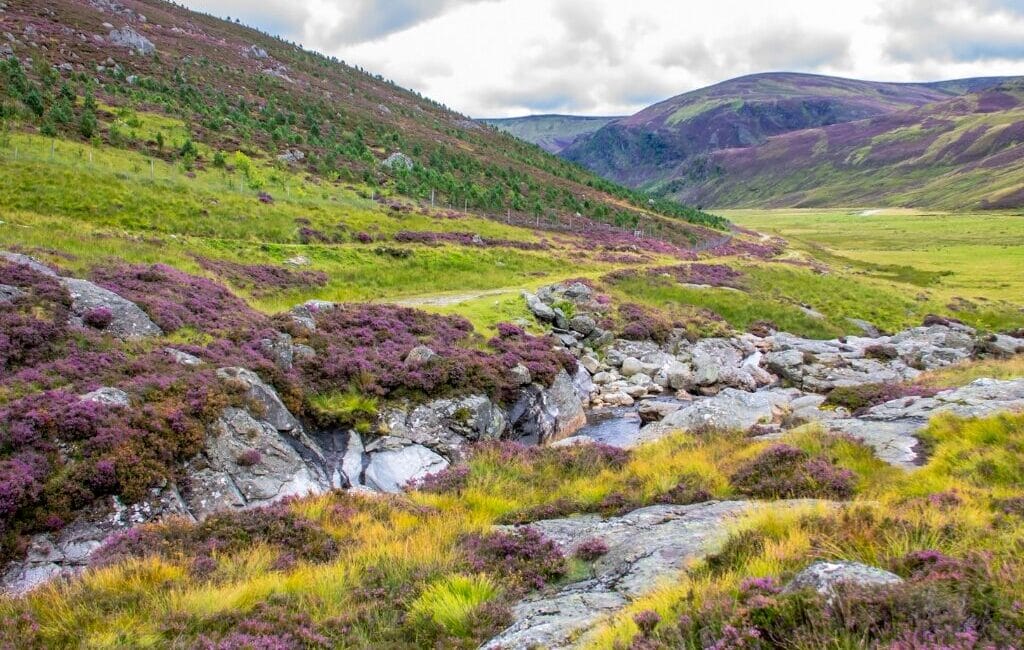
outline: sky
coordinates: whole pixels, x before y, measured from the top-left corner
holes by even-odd
[[[770,71],[798,71],[883,81],[924,81],[965,77],[1024,74],[1024,0],[735,0],[371,0],[184,0],[185,6],[218,16],[237,18],[244,23],[363,68],[474,117],[505,117],[544,113],[592,115],[627,115],[668,97],[742,75]]]

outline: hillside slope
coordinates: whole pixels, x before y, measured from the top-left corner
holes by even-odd
[[[615,117],[599,117],[560,115],[531,115],[517,118],[487,118],[480,121],[495,127],[518,138],[537,145],[550,153],[559,153],[580,138],[591,134],[611,122],[621,118]]]
[[[777,135],[757,146],[718,150],[697,161],[681,164],[670,180],[655,185],[661,193],[705,205],[814,207],[830,205],[883,205],[952,208],[1017,208],[1024,204],[1024,84],[1006,81],[998,87],[914,109],[863,120]]]
[[[670,204],[649,206],[646,198],[629,192],[378,77],[242,26],[156,0],[98,0],[42,1],[16,0],[5,4],[3,57],[7,62],[2,81],[3,114],[46,135],[99,140],[199,169],[225,163],[215,154],[240,150],[261,163],[284,164],[326,182],[360,184],[377,197],[383,192],[494,214],[545,217],[551,222],[574,213],[631,227],[641,216],[657,211],[705,223],[723,224]],[[156,136],[128,116],[130,112],[162,114],[185,122],[179,133]],[[93,126],[81,125],[85,97],[102,101],[87,119]],[[381,164],[398,151],[406,155],[395,164]]]
[[[679,199],[713,206],[802,205],[805,197],[777,179],[796,165],[804,179],[809,168],[815,181],[820,183],[826,172],[815,167],[823,152],[815,149],[813,163],[807,146],[823,128],[845,143],[861,140],[853,149],[862,149],[884,130],[906,128],[913,123],[928,122],[916,128],[931,132],[940,127],[931,118],[947,124],[951,114],[1004,112],[1017,106],[1012,94],[998,90],[1001,84],[1013,86],[1013,79],[985,78],[916,84],[879,83],[790,73],[771,73],[739,78],[673,98],[608,125],[568,147],[561,155],[616,181]],[[815,192],[813,205],[838,205],[851,201],[888,204],[921,204],[910,198],[915,192],[915,179],[894,175],[893,165],[905,161],[889,146],[887,159],[839,158],[835,151],[828,154],[829,162],[867,164],[888,182],[873,182],[867,190],[857,190],[855,182],[832,179],[832,189]],[[941,197],[921,195],[921,200],[940,199],[942,207],[981,206],[983,201],[998,202],[1004,187],[983,182],[968,201],[965,196],[952,203]],[[928,175],[936,177],[951,170],[929,159]],[[1004,119],[1013,122],[1016,116],[1007,114]],[[906,133],[888,136],[900,140]]]

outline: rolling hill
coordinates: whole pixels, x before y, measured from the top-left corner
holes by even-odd
[[[614,121],[565,149],[561,155],[613,180],[685,201],[719,207],[865,204],[970,207],[1015,205],[1013,195],[1019,185],[1019,152],[1015,152],[1019,84],[1014,78],[981,78],[917,84],[879,83],[791,73],[770,73],[738,78],[663,101],[627,118]],[[962,173],[972,191],[944,193],[938,188],[948,186]],[[978,167],[1001,170],[999,174],[978,175]],[[954,153],[944,146],[958,141],[964,150]]]
[[[337,185],[359,185],[375,197],[391,194],[482,213],[554,221],[577,214],[628,227],[643,216],[667,215],[707,223],[723,224],[668,202],[652,206],[645,197],[610,183],[372,74],[240,25],[160,1],[73,0],[64,2],[15,0],[5,3],[0,61],[6,68],[0,78],[4,123],[15,120],[44,136],[96,140],[168,161],[182,161],[200,169],[214,167],[216,153],[240,151],[261,164],[287,164],[311,177]],[[156,114],[181,121],[182,128],[158,141],[154,129],[133,126],[147,121],[132,115]],[[79,107],[88,96],[91,128],[82,128]]]
[[[532,115],[518,118],[492,118],[479,120],[518,138],[536,144],[548,152],[558,153],[574,143],[578,139],[593,133],[607,124],[621,118],[615,117],[598,117],[559,115]]]

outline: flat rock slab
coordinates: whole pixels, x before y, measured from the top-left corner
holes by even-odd
[[[529,525],[554,541],[567,556],[583,542],[597,537],[608,546],[608,552],[592,564],[594,578],[568,585],[556,591],[536,595],[516,605],[513,611],[515,623],[482,647],[488,649],[541,647],[550,649],[571,647],[580,634],[591,628],[604,617],[624,607],[628,602],[676,576],[692,561],[717,551],[728,537],[730,521],[754,509],[770,507],[783,509],[815,503],[809,499],[767,503],[740,501],[725,501],[686,505],[660,505],[643,508],[620,517],[604,519],[596,515],[585,515],[535,522]]]

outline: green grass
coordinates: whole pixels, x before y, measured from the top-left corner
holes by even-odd
[[[1005,212],[979,213],[941,213],[907,210],[866,211],[862,210],[739,210],[726,213],[741,225],[782,236],[806,256],[820,259],[831,266],[834,275],[849,282],[884,287],[902,297],[883,309],[890,313],[890,322],[900,322],[898,309],[907,306],[915,317],[923,311],[950,312],[965,321],[987,329],[1007,329],[1024,323],[1020,297],[1024,295],[1024,276],[1018,270],[1024,267],[1024,215]],[[870,302],[864,305],[868,311],[873,307]]]

